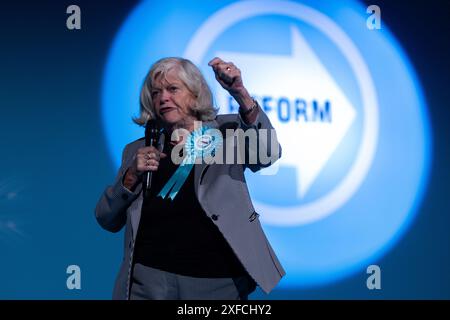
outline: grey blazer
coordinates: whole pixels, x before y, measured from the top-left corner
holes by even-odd
[[[286,273],[275,254],[264,233],[250,198],[243,171],[248,167],[255,172],[263,167],[262,163],[250,164],[207,164],[203,163],[194,165],[194,175],[195,191],[199,201],[204,210],[221,232],[248,273],[261,288],[264,292],[269,293]],[[140,139],[129,144],[124,148],[122,163],[114,183],[105,190],[98,201],[95,211],[97,222],[105,229],[112,232],[118,232],[125,225],[124,248],[124,257],[116,281],[113,294],[113,299],[129,299],[130,280],[134,247],[143,204],[142,186],[138,186],[134,192],[130,191],[121,184],[126,170],[130,167],[137,149],[144,146],[144,141]],[[218,115],[215,120],[204,124],[219,129],[230,128],[234,129],[253,130],[259,135],[259,129],[274,129],[268,118],[261,109],[258,116],[253,124],[246,125],[238,114]],[[269,154],[271,149],[270,141],[266,139],[267,143],[259,143],[258,148]],[[277,160],[281,155],[281,147],[277,147],[278,154],[274,155]],[[247,153],[250,147],[246,146]]]

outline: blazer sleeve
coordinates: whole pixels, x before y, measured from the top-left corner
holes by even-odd
[[[244,144],[245,146],[245,166],[249,168],[251,171],[255,172],[263,168],[268,167],[278,160],[281,156],[282,150],[277,138],[276,132],[265,112],[260,108],[257,117],[254,122],[247,125],[238,112],[238,118],[239,126],[246,134],[248,130],[254,130],[257,143],[250,144],[246,138]]]
[[[134,155],[129,154],[129,144],[124,149],[122,156],[122,162],[116,177],[112,185],[109,186],[105,189],[96,205],[95,212],[95,216],[101,227],[111,232],[119,232],[126,223],[126,213],[127,209],[136,198],[138,197],[142,187],[139,185],[134,192],[129,190],[123,186],[123,179],[126,172]]]

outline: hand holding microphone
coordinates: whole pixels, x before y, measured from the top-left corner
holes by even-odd
[[[123,182],[125,187],[132,191],[136,188],[137,183],[142,179],[144,196],[147,196],[149,189],[150,191],[152,176],[152,172],[158,170],[159,162],[161,158],[165,158],[167,155],[157,149],[160,136],[160,129],[156,120],[149,120],[147,123],[145,133],[145,147],[140,148],[138,149],[134,158],[133,165],[128,169]]]
[[[151,119],[146,122],[145,137],[145,146],[148,148],[146,153],[144,153],[145,166],[144,171],[148,171],[144,174],[143,187],[144,197],[147,197],[151,188],[152,172],[157,170],[159,165],[159,161],[161,157],[161,152],[156,149],[158,145],[159,140],[161,131],[160,130],[160,125],[156,119]]]
[[[138,149],[135,156],[135,159],[132,165],[128,170],[125,176],[123,184],[128,190],[134,191],[136,184],[140,182],[144,176],[143,182],[147,183],[147,178],[144,174],[158,170],[159,162],[161,158],[165,158],[167,156],[165,153],[161,152],[153,146],[143,147]],[[145,185],[145,189],[147,189],[147,185]],[[151,180],[151,178],[148,179]]]
[[[137,150],[136,159],[135,164],[136,162],[136,173],[139,175],[150,172],[156,171],[158,170],[159,162],[161,158],[165,158],[167,156],[165,153],[161,152],[153,146],[146,147],[142,147]]]

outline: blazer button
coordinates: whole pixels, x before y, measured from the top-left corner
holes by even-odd
[[[218,215],[214,214],[212,216],[211,214],[211,219],[215,221],[219,220],[218,219]]]
[[[124,200],[128,200],[129,196],[128,195],[124,193],[125,194],[122,194],[121,198]]]

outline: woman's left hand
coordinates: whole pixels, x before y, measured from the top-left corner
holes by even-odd
[[[243,84],[241,73],[240,69],[235,66],[232,62],[224,62],[221,58],[216,57],[209,62],[208,65],[211,66],[215,74],[215,77],[222,87],[230,93],[234,97],[238,96],[249,95]]]

